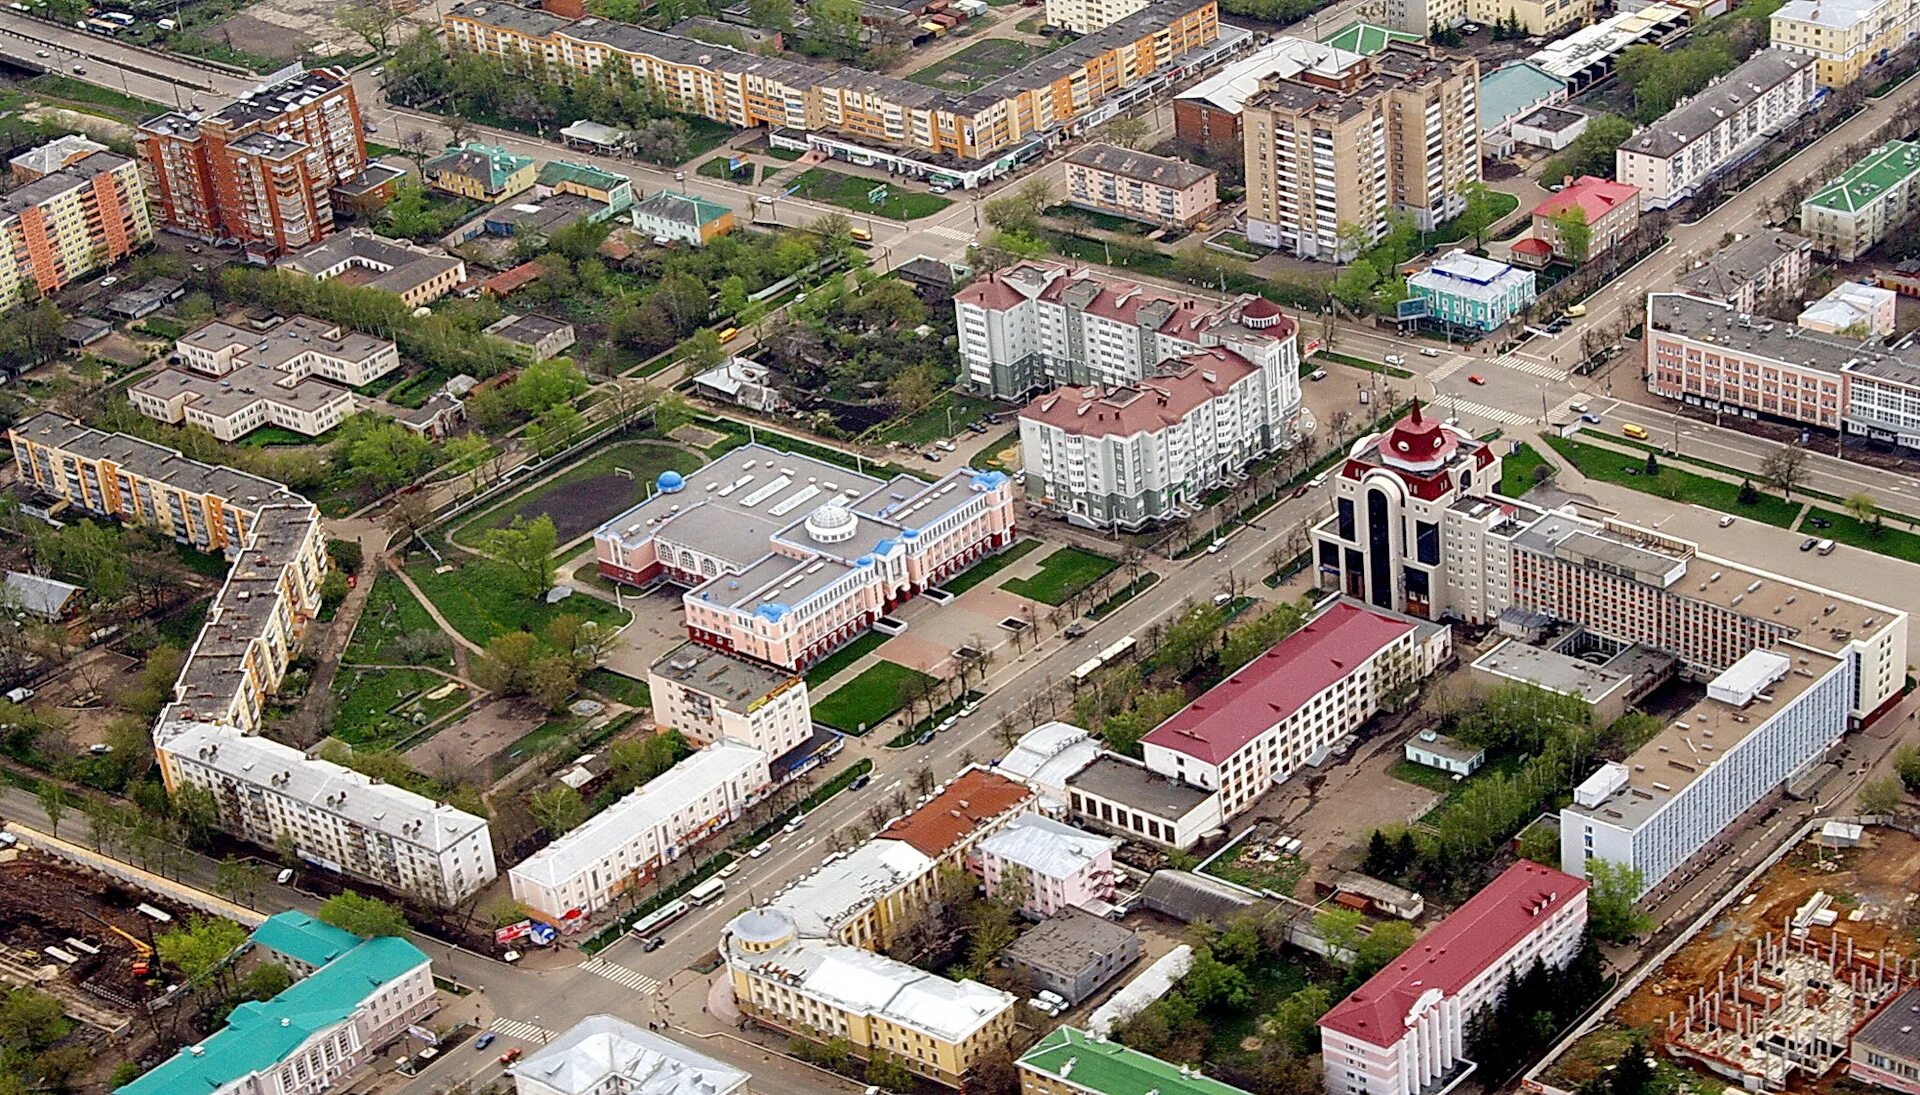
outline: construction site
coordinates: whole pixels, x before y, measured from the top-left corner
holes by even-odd
[[[1550,1086],[1572,1091],[1607,1068],[1636,1038],[1658,1051],[1664,1066],[1714,1074],[1751,1090],[1819,1090],[1842,1081],[1851,1033],[1885,1001],[1920,982],[1914,931],[1920,922],[1911,881],[1920,871],[1920,840],[1898,829],[1853,827],[1844,847],[1829,847],[1817,835],[1797,847],[1698,931],[1613,1010],[1606,1023],[1575,1045],[1540,1076]]]

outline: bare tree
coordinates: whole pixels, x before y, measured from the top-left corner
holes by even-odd
[[[1760,475],[1769,483],[1782,491],[1784,497],[1790,499],[1793,490],[1803,484],[1806,471],[1805,464],[1806,450],[1792,444],[1784,444],[1771,451],[1763,458],[1760,468]]]

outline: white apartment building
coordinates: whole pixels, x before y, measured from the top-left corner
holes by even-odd
[[[1226,348],[1269,376],[1267,421],[1291,423],[1299,404],[1297,324],[1279,317],[1269,302],[1250,296],[1222,302],[1169,294],[1160,289],[1105,279],[1063,263],[1033,261],[985,274],[961,290],[954,298],[965,384],[971,391],[996,398],[1016,399],[1063,384],[1127,387],[1152,375],[1160,363],[1211,347]]]
[[[171,794],[183,786],[200,786],[213,794],[222,830],[269,849],[287,841],[301,860],[439,905],[454,904],[495,877],[497,871],[487,820],[260,737],[248,736],[229,724],[163,720],[153,731],[161,773]]]
[[[360,407],[351,388],[365,385],[399,367],[396,345],[305,316],[295,316],[263,332],[251,332],[216,320],[179,339],[175,348],[184,369],[164,369],[129,388],[129,397],[139,411],[162,422],[200,426],[224,441],[233,441],[262,426],[273,425],[314,437],[333,428]]]
[[[1045,22],[1050,25],[1068,28],[1078,35],[1089,34],[1144,9],[1148,0],[1045,0]]]
[[[700,746],[724,739],[747,745],[776,760],[809,740],[812,734],[809,695],[804,679],[792,673],[739,659],[690,641],[664,655],[650,667],[648,682],[656,723],[660,728],[677,730]]]
[[[1119,839],[1094,835],[1036,813],[1021,814],[976,845],[971,856],[989,897],[1000,897],[1009,892],[1009,878],[1016,874],[1024,894],[1018,911],[1038,921],[1074,907],[1102,916],[1111,910],[1117,876],[1114,855],[1122,843]]]
[[[693,845],[733,820],[767,790],[769,757],[762,751],[729,739],[715,741],[509,870],[512,897],[544,917],[560,921],[573,914],[589,916],[606,908],[630,888],[650,881],[662,866],[683,857]]]
[[[1466,1057],[1468,1032],[1475,1017],[1498,1000],[1509,975],[1521,975],[1537,961],[1551,969],[1563,967],[1578,954],[1587,919],[1587,883],[1577,878],[1525,860],[1513,865],[1427,933],[1408,952],[1375,975],[1319,1019],[1326,1091],[1333,1095],[1416,1095],[1423,1091],[1445,1091],[1473,1066]]]
[[[1812,58],[1778,49],[1765,49],[1627,140],[1616,150],[1616,181],[1640,187],[1644,208],[1664,209],[1692,195],[1701,183],[1742,161],[1813,105],[1820,91]]]
[[[744,1092],[750,1074],[615,1016],[603,1014],[587,1017],[517,1063],[511,1071],[516,1095],[733,1095]]]
[[[1814,241],[1814,247],[1840,261],[1853,262],[1920,210],[1920,143],[1896,140],[1885,143],[1800,204],[1801,229]]]
[[[1320,764],[1332,747],[1378,711],[1382,695],[1425,678],[1448,655],[1451,629],[1387,616],[1341,600],[1147,734],[1141,741],[1147,769],[1218,794],[1220,815],[1228,821],[1304,766]]]
[[[1818,79],[1823,87],[1838,88],[1851,84],[1920,36],[1920,5],[1911,0],[1791,0],[1771,15],[1769,41],[1771,46],[1810,56],[1816,61]]]
[[[1217,347],[1184,356],[1162,367],[1168,371],[1123,388],[1064,387],[1038,397],[1019,413],[1023,482],[1028,497],[1082,527],[1138,530],[1154,522],[1177,519],[1196,511],[1208,490],[1237,481],[1244,467],[1292,441],[1290,423],[1268,420],[1270,375],[1232,352]]]

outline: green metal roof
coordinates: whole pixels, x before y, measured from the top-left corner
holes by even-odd
[[[1890,189],[1903,183],[1920,171],[1920,143],[1892,140],[1882,145],[1806,201],[1808,204],[1843,213],[1855,212],[1869,204]]]
[[[635,206],[636,213],[662,217],[677,222],[702,226],[712,222],[730,213],[729,207],[693,195],[669,191],[661,191]]]
[[[542,165],[537,176],[537,182],[541,185],[552,187],[562,182],[574,182],[586,187],[610,191],[627,180],[622,176],[599,168],[558,160],[551,160]]]
[[[1393,30],[1387,27],[1362,21],[1356,21],[1341,28],[1322,40],[1323,44],[1365,56],[1371,56],[1385,50],[1391,42],[1418,43],[1421,39],[1420,35]]]
[[[360,944],[361,939],[354,934],[324,923],[304,913],[290,910],[268,917],[251,935],[255,944],[289,956],[312,967],[322,967]]]
[[[1096,1041],[1083,1030],[1063,1026],[1050,1033],[1019,1059],[1020,1066],[1099,1095],[1212,1095],[1248,1095],[1243,1090],[1161,1060],[1110,1041]]]
[[[512,175],[534,163],[534,158],[515,154],[501,147],[472,142],[448,149],[425,164],[425,169],[438,173],[454,173],[478,180],[484,178],[488,190],[496,190],[505,186]]]
[[[1501,122],[1531,109],[1567,88],[1567,83],[1531,62],[1515,62],[1481,76],[1478,86],[1478,113],[1481,131],[1485,133],[1497,127]]]
[[[226,1026],[194,1047],[189,1047],[134,1081],[116,1090],[118,1095],[207,1095],[251,1074],[271,1070],[312,1036],[346,1019],[374,991],[427,961],[427,956],[405,939],[381,937],[366,940],[268,1001],[243,1003],[232,1012]]]

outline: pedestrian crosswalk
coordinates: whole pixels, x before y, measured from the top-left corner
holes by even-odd
[[[1428,381],[1436,385],[1452,376],[1465,366],[1469,359],[1461,355],[1456,354],[1451,356],[1448,360],[1427,374]]]
[[[533,1023],[501,1017],[494,1020],[487,1029],[511,1039],[534,1044],[544,1044],[552,1040],[555,1033]]]
[[[973,237],[973,233],[965,229],[943,226],[934,226],[925,229],[927,234],[957,242],[970,242]]]
[[[1494,364],[1526,374],[1557,381],[1566,379],[1569,375],[1568,371],[1549,364],[1522,357],[1516,354],[1504,354],[1494,359]]]
[[[1537,421],[1534,417],[1521,413],[1448,397],[1438,404],[1451,415],[1470,416],[1488,420],[1501,425],[1515,426],[1528,424]]]
[[[590,959],[581,965],[580,969],[614,981],[623,985],[642,995],[650,995],[656,992],[659,986],[658,980],[602,958],[595,957]]]

